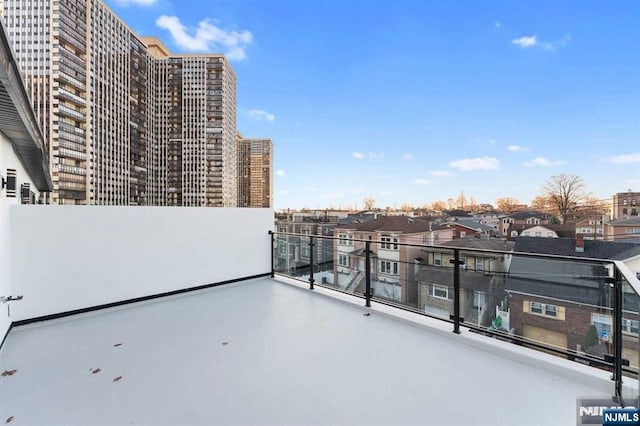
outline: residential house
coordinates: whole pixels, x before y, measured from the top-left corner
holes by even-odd
[[[605,262],[580,261],[580,257],[623,261],[634,272],[640,271],[640,245],[596,240],[585,240],[579,234],[577,239],[547,239],[524,237],[517,238],[506,284],[508,294],[509,324],[514,334],[545,344],[600,356],[611,354],[612,328],[612,293],[607,280],[611,274]],[[630,360],[632,366],[638,367],[638,297],[634,296],[630,286],[625,286],[623,329],[623,356]],[[523,256],[517,253],[528,253],[571,256],[576,260],[554,260]]]
[[[502,218],[500,225],[500,235],[503,237],[509,237],[509,227],[512,225],[544,225],[548,224],[551,218],[548,214],[536,211],[525,211],[512,214]]]
[[[624,241],[640,243],[640,217],[635,217],[631,218],[614,220],[604,224],[604,238],[609,241]]]
[[[490,237],[494,235],[495,231],[493,227],[480,223],[478,219],[472,218],[456,218],[453,220],[440,223],[442,226],[446,226],[454,229],[454,239],[458,238],[463,239],[469,236]]]
[[[575,225],[571,224],[548,224],[544,225],[524,224],[511,224],[508,228],[508,239],[513,240],[519,236],[532,237],[557,238],[575,238]]]
[[[588,217],[578,221],[575,224],[575,233],[584,235],[584,239],[604,239],[604,231],[605,225],[608,221],[608,216],[600,215],[593,215],[595,216]]]
[[[433,245],[452,240],[454,236],[454,229],[441,226],[423,219],[398,216],[384,216],[365,222],[340,225],[334,229],[334,248],[335,270],[333,280],[333,285],[350,292],[364,292],[365,281],[366,241],[370,241],[371,285],[374,296],[417,307],[417,287],[408,284],[414,282],[414,259],[420,256],[420,245]]]
[[[453,271],[454,249],[460,249],[461,270],[460,277],[461,288],[460,295],[460,312],[465,322],[489,326],[496,314],[496,310],[504,307],[506,296],[504,291],[505,277],[508,271],[511,256],[507,253],[513,251],[514,243],[500,239],[468,238],[455,240],[441,244],[437,247],[424,248],[420,258],[416,259],[415,273],[418,290],[418,309],[428,314],[448,318],[453,311]]]

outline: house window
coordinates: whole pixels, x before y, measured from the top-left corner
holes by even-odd
[[[533,313],[542,314],[543,310],[543,304],[542,304],[538,302],[530,302],[530,311]]]
[[[380,261],[379,270],[382,273],[397,275],[398,273],[398,262],[382,261]]]
[[[308,258],[310,255],[310,249],[308,244],[302,244],[301,247],[301,256],[306,257]]]
[[[485,306],[485,302],[486,298],[485,296],[485,292],[478,291],[474,291],[474,295],[473,306],[477,308],[481,308]]]
[[[476,257],[475,260],[475,270],[478,271],[483,271],[484,269],[484,259],[480,257]]]
[[[431,287],[431,295],[436,298],[445,299],[449,300],[449,288],[445,286],[442,286],[433,284]]]
[[[280,242],[280,243],[278,246],[278,253],[281,255],[286,256],[287,254],[287,246],[284,242]]]
[[[280,225],[278,228],[278,232],[282,233],[286,233],[287,231],[287,226],[285,225]]]
[[[553,318],[558,318],[559,309],[557,305],[549,304],[544,304],[539,302],[535,302],[531,301],[529,304],[529,312],[536,314]]]
[[[350,267],[349,266],[349,256],[345,255],[339,255],[338,258],[338,262],[340,266]]]
[[[638,335],[639,327],[639,322],[636,320],[632,320],[624,318],[622,320],[622,332],[628,334]]]
[[[553,237],[553,232],[547,232],[547,237]]]
[[[342,233],[338,235],[340,245],[347,245],[352,246],[353,244],[353,236],[352,234],[348,234]]]
[[[434,266],[442,266],[442,254],[440,253],[434,253],[433,256],[433,262]]]
[[[546,304],[545,307],[544,315],[547,316],[553,317],[557,317],[557,306],[555,305]]]
[[[398,238],[393,238],[389,236],[382,236],[381,239],[380,249],[391,250],[398,250]]]
[[[311,235],[311,228],[307,227],[302,227],[301,230],[301,234],[306,236]]]
[[[460,231],[460,238],[465,238],[466,236],[466,231]]]
[[[599,336],[602,335],[607,335],[607,336],[611,334],[612,326],[612,319],[610,315],[604,314],[592,313],[592,323],[596,328],[598,332]]]

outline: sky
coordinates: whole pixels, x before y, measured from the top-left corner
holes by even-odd
[[[498,197],[511,197],[528,204],[551,176],[562,173],[582,176],[590,193],[600,200],[627,189],[640,190],[640,2],[553,1],[317,0],[106,0],[112,9],[138,34],[159,37],[173,53],[225,53],[237,75],[238,130],[246,137],[270,137],[274,144],[274,208],[361,207],[363,198],[374,197],[376,207],[400,207],[404,202],[417,206],[457,197],[462,191],[480,203],[494,203]]]

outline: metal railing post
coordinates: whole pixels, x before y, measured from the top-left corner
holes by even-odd
[[[275,274],[275,249],[274,251],[275,245],[274,231],[269,231],[270,238],[271,254],[271,278],[274,278]]]
[[[310,276],[309,278],[310,290],[314,290],[314,241],[313,236],[309,236],[309,244],[310,266]]]
[[[453,314],[454,328],[453,332],[460,335],[460,265],[461,265],[459,249],[454,249],[454,258],[451,262],[454,268],[453,279],[454,298],[453,299]]]
[[[622,278],[620,272],[617,267],[614,266],[615,269],[613,286],[614,290],[613,310],[614,310],[613,336],[614,346],[613,373],[613,377],[615,381],[615,397],[621,399],[622,397],[622,366],[623,362],[622,355],[622,344],[623,340],[622,333],[622,321],[623,299]]]
[[[370,249],[371,241],[366,241],[365,244],[365,301],[366,299],[365,307],[371,307],[371,282]]]

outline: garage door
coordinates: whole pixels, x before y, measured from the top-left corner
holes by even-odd
[[[567,335],[563,333],[546,329],[540,327],[529,325],[523,325],[523,336],[530,339],[547,344],[567,349]]]

